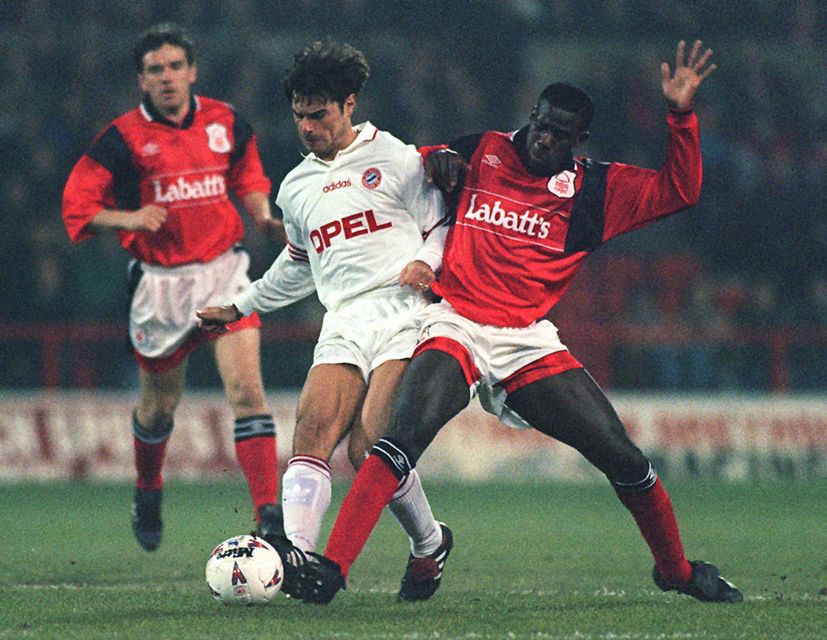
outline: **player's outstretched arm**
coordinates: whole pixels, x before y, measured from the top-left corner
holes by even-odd
[[[708,64],[713,52],[709,47],[701,54],[702,41],[698,40],[694,42],[687,58],[685,53],[686,43],[682,39],[677,45],[674,75],[666,61],[661,64],[662,87],[665,98],[672,109],[684,111],[692,109],[694,97],[699,87],[718,67],[714,64]]]
[[[210,307],[196,311],[196,315],[199,319],[199,327],[203,330],[211,333],[220,334],[227,332],[227,324],[234,322],[240,319],[242,315],[234,304],[222,306]]]

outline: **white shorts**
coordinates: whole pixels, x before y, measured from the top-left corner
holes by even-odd
[[[545,318],[526,327],[514,328],[480,324],[462,316],[445,300],[430,306],[420,315],[420,342],[416,353],[430,349],[443,350],[457,359],[469,384],[471,396],[478,394],[482,407],[499,418],[503,423],[516,428],[525,428],[530,426],[504,404],[508,394],[534,381],[582,366],[569,352],[560,340],[555,325]]]
[[[415,349],[419,332],[418,316],[428,304],[421,296],[407,289],[385,289],[363,296],[340,310],[327,313],[324,317],[319,339],[314,351],[313,367],[320,364],[352,364],[359,368],[366,383],[371,371],[387,361],[409,359]]]
[[[206,307],[226,304],[251,283],[247,274],[250,260],[247,253],[239,247],[233,247],[209,263],[196,263],[173,267],[164,267],[142,263],[138,266],[143,272],[131,300],[129,330],[131,342],[139,355],[152,359],[165,358],[176,352],[198,328],[198,320],[195,314],[196,310]]]

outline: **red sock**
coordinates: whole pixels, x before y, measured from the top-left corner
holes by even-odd
[[[133,436],[135,456],[135,465],[137,472],[136,488],[157,491],[163,489],[163,481],[162,470],[168,439],[167,438],[157,443],[146,443]]]
[[[264,504],[276,504],[278,497],[278,488],[276,438],[271,435],[264,435],[235,442],[236,455],[247,480],[253,503],[256,520],[259,521],[258,508]]]
[[[367,459],[357,474],[351,487],[340,509],[326,547],[324,555],[338,564],[346,578],[350,568],[360,553],[379,518],[385,505],[389,502],[399,485],[399,481],[382,459],[373,453]]]
[[[653,555],[657,569],[661,576],[668,581],[675,584],[685,584],[691,578],[691,566],[686,558],[673,508],[668,494],[658,478],[652,488],[642,492],[616,491],[620,500],[632,514]]]

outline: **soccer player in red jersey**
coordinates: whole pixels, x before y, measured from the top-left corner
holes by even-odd
[[[182,394],[188,356],[201,342],[210,344],[235,418],[235,449],[251,493],[257,522],[265,529],[276,527],[277,472],[274,421],[266,406],[260,367],[260,319],[255,314],[236,323],[221,337],[199,330],[194,310],[222,300],[248,284],[249,256],[240,248],[244,224],[230,197],[231,190],[238,197],[261,232],[281,237],[281,223],[272,217],[269,203],[270,183],[262,167],[253,130],[228,104],[192,93],[197,73],[190,36],[177,25],[162,23],[140,34],[133,51],[143,98],[140,106],[117,118],[97,136],[70,173],[63,195],[63,220],[72,242],[79,242],[99,232],[116,231],[123,247],[131,254],[129,286],[131,299],[129,333],[140,371],[140,395],[132,422],[137,479],[132,510],[132,527],[140,546],[151,552],[161,544],[162,467],[176,409]]]
[[[362,466],[340,510],[325,551],[302,575],[304,600],[328,603],[343,584],[389,497],[411,470],[440,429],[466,406],[476,390],[484,407],[509,425],[531,427],[573,447],[607,477],[621,502],[632,514],[655,559],[653,578],[660,589],[680,591],[703,601],[739,602],[743,595],[709,563],[686,559],[670,498],[647,458],[635,444],[602,391],[559,339],[554,325],[545,318],[589,253],[609,239],[697,203],[700,194],[701,163],[698,124],[692,105],[697,89],[716,67],[709,63],[712,52],[697,40],[686,55],[685,42],[678,43],[674,73],[666,62],[661,67],[663,93],[668,105],[669,139],[664,166],[658,171],[616,163],[599,163],[573,156],[571,150],[586,139],[594,105],[584,91],[566,84],[551,84],[541,93],[525,127],[513,133],[488,132],[452,143],[449,149],[431,150],[427,164],[435,180],[449,190],[457,184],[454,224],[447,239],[441,276],[433,289],[443,300],[425,310],[418,348],[400,386],[389,429]]]

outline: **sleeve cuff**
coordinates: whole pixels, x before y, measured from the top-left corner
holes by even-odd
[[[423,246],[417,252],[414,257],[414,260],[419,260],[424,262],[429,265],[434,272],[438,271],[442,265],[442,254],[441,247],[437,249],[431,247]]]
[[[253,299],[253,291],[252,287],[248,287],[247,289],[234,299],[232,303],[244,317],[250,315],[258,309],[256,309]]]
[[[667,114],[666,119],[668,123],[672,123],[679,126],[690,126],[697,121],[697,116],[694,109],[686,110],[674,110],[670,108]]]

